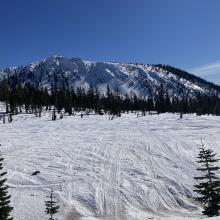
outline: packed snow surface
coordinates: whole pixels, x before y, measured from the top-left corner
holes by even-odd
[[[57,200],[61,207],[58,219],[73,220],[73,219],[96,220],[100,219],[123,220],[168,219],[200,219],[201,208],[193,199],[193,186],[196,182],[193,177],[198,175],[196,159],[199,150],[200,140],[202,138],[206,147],[213,148],[220,156],[220,117],[206,116],[184,115],[183,120],[179,119],[179,115],[173,114],[148,115],[144,117],[139,117],[135,114],[123,114],[121,118],[110,120],[107,115],[102,116],[92,115],[82,117],[76,116],[68,116],[61,120],[51,121],[51,117],[47,114],[40,118],[29,115],[23,114],[14,117],[13,123],[7,124],[0,124],[0,135],[1,151],[5,161],[5,167],[8,172],[8,183],[14,207],[15,220],[46,220],[47,218],[44,213],[44,202],[49,191],[53,187]],[[41,171],[35,176],[30,175],[36,171]]]

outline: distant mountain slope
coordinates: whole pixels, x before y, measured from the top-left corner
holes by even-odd
[[[212,95],[220,93],[220,87],[186,72],[170,66],[160,65],[128,64],[122,63],[98,62],[84,61],[78,58],[66,58],[58,56],[54,56],[45,60],[28,65],[15,68],[9,68],[0,70],[0,79],[7,78],[13,80],[17,83],[29,83],[32,85],[39,87],[61,87],[64,85],[68,85],[74,87],[81,87],[87,89],[91,86],[98,89],[103,95],[106,91],[108,85],[112,91],[117,91],[122,95],[133,93],[140,97],[144,97],[151,93],[156,93],[159,89],[161,85],[172,95],[180,96],[187,95],[193,96],[199,92]]]
[[[169,72],[170,72],[182,78],[186,78],[184,79],[189,80],[195,83],[199,83],[201,86],[205,84],[208,87],[210,87],[219,91],[220,90],[220,86],[217,85],[211,82],[206,81],[206,80],[194,75],[187,72],[183,70],[181,70],[177,68],[167,65],[157,64],[159,65],[153,65],[155,66],[168,71]]]

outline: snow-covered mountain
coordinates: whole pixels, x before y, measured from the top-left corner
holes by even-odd
[[[54,56],[39,62],[36,62],[26,66],[22,66],[15,68],[9,68],[0,70],[0,80],[8,76],[20,83],[29,83],[35,86],[51,88],[50,87],[55,85],[58,87],[63,85],[63,84],[71,86],[74,88],[81,87],[87,89],[91,86],[98,89],[101,93],[105,94],[108,85],[112,91],[117,91],[122,95],[134,93],[140,97],[144,97],[151,93],[155,93],[159,88],[162,85],[172,94],[179,96],[184,95],[193,95],[197,92],[212,94],[220,93],[220,87],[188,73],[168,66],[158,65],[130,64],[106,62],[98,62],[84,61],[78,58],[66,58],[59,56]]]

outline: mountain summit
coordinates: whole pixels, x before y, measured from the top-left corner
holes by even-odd
[[[47,59],[24,66],[13,68],[8,68],[0,70],[0,79],[7,78],[16,80],[16,82],[24,84],[28,83],[37,87],[45,87],[50,88],[55,86],[60,89],[63,86],[70,86],[74,88],[80,87],[86,89],[86,90],[91,87],[96,88],[102,93],[105,94],[108,86],[113,91],[118,92],[122,95],[131,94],[135,94],[139,97],[145,97],[152,93],[156,93],[162,85],[171,95],[182,97],[186,95],[193,96],[198,93],[212,95],[220,93],[220,87],[179,69],[169,66],[159,64],[159,65],[124,63],[102,62],[85,61],[78,58],[67,58],[59,56],[54,56]]]

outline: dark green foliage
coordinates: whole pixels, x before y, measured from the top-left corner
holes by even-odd
[[[9,80],[4,80],[0,82],[0,89],[2,88],[3,93],[0,93],[0,101],[4,101],[6,104],[7,110],[9,117],[9,122],[12,122],[12,115],[20,113],[24,107],[26,113],[33,113],[40,118],[43,107],[46,111],[53,109],[52,114],[52,121],[57,119],[56,113],[61,113],[63,109],[64,112],[70,115],[74,114],[74,111],[86,111],[91,112],[92,110],[101,115],[103,112],[118,116],[120,116],[121,112],[136,111],[134,110],[142,111],[143,117],[147,111],[157,111],[158,113],[171,112],[178,112],[183,114],[190,113],[197,113],[198,115],[209,114],[220,115],[220,98],[216,95],[206,95],[198,93],[191,97],[184,95],[180,98],[174,96],[161,84],[160,89],[154,93],[149,86],[148,91],[148,97],[143,98],[139,98],[133,93],[124,97],[120,96],[119,92],[112,92],[108,86],[105,96],[100,94],[97,89],[91,88],[87,91],[81,88],[72,89],[67,83],[58,89],[57,85],[51,85],[51,90],[49,93],[47,89],[41,89],[34,87],[27,83],[24,85],[15,83],[19,80],[13,79]]]
[[[8,186],[5,185],[5,184],[7,180],[5,177],[5,174],[6,176],[7,172],[2,172],[3,167],[3,163],[2,163],[4,159],[2,158],[0,158],[0,191],[0,219],[3,220],[11,220],[14,218],[10,217],[10,214],[13,209],[10,205],[10,200],[11,196],[9,195],[8,194]]]
[[[157,95],[156,100],[155,107],[158,111],[158,113],[165,113],[167,109],[165,108],[167,107],[165,97],[166,99],[165,92],[164,88],[161,84],[160,89]]]
[[[52,121],[55,121],[57,117],[56,114],[56,108],[54,107],[52,115]]]
[[[52,188],[49,196],[46,197],[50,200],[46,201],[45,202],[45,207],[46,205],[45,213],[49,215],[49,219],[47,220],[56,220],[53,218],[55,217],[53,216],[59,212],[59,208],[61,208],[56,204],[58,203],[54,201],[55,197]]]
[[[204,175],[203,176],[195,177],[199,182],[199,184],[195,185],[196,190],[193,190],[199,194],[199,196],[195,198],[198,201],[202,204],[203,204],[204,208],[203,214],[209,216],[209,217],[214,216],[218,216],[220,213],[219,214],[220,208],[220,180],[216,177],[215,172],[219,170],[220,168],[214,164],[219,161],[217,160],[219,159],[215,159],[215,153],[213,153],[213,150],[204,148],[203,143],[197,158],[200,160],[196,161],[200,164],[200,168],[196,169],[204,173]]]

